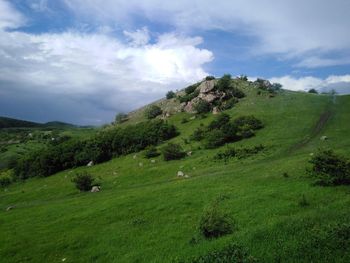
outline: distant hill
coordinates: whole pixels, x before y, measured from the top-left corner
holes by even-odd
[[[39,127],[43,124],[28,121],[16,119],[5,117],[0,117],[0,128],[12,128],[29,127]]]
[[[0,117],[0,129],[5,128],[34,128],[38,127],[38,128],[42,127],[43,128],[47,127],[62,128],[71,128],[76,127],[78,126],[72,124],[56,121],[49,122],[42,124],[44,123],[39,123],[28,121],[17,119],[5,117]]]

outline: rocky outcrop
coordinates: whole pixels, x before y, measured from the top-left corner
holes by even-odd
[[[199,92],[203,94],[203,93],[207,93],[213,90],[215,86],[215,80],[211,80],[207,81],[203,81],[199,86],[197,89],[199,90]]]

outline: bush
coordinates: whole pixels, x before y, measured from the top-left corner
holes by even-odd
[[[238,127],[240,127],[244,125],[249,125],[250,128],[251,126],[251,129],[255,130],[263,128],[263,123],[258,119],[252,115],[248,115],[250,116],[244,116],[236,118],[233,123]]]
[[[186,119],[185,117],[181,119],[181,124],[185,124],[185,123],[189,122],[187,118]]]
[[[118,113],[115,118],[115,123],[119,124],[124,122],[128,120],[127,114],[122,113]]]
[[[152,105],[150,106],[146,109],[145,114],[146,118],[151,119],[152,119],[160,115],[161,113],[162,115],[162,111],[160,107],[155,105]]]
[[[208,130],[221,129],[222,127],[230,122],[230,117],[229,115],[225,113],[222,113],[216,117],[208,126]]]
[[[219,79],[216,85],[216,89],[220,91],[225,91],[231,87],[231,80],[232,82],[231,75],[229,74],[225,74],[224,76]]]
[[[190,101],[199,95],[199,90],[195,90],[195,91],[189,94],[187,94],[183,96],[179,96],[178,99],[180,103],[182,103]]]
[[[313,89],[309,89],[308,93],[311,93],[318,94],[318,91],[316,89],[312,88]]]
[[[7,170],[9,171],[1,172],[0,175],[0,187],[6,187],[11,184],[13,179],[11,175],[11,171]]]
[[[168,91],[166,95],[166,98],[169,99],[175,98],[175,93],[172,91]]]
[[[234,106],[238,101],[239,100],[235,97],[233,97],[229,99],[220,105],[220,107],[219,107],[221,111],[227,110],[233,108]]]
[[[206,76],[205,80],[208,81],[213,80],[216,78],[213,76]]]
[[[185,88],[185,92],[187,95],[192,93],[195,92],[195,91],[200,84],[201,83],[198,83],[191,85]]]
[[[204,144],[207,149],[212,149],[221,146],[227,142],[227,137],[225,133],[221,130],[213,130],[211,131],[206,133],[205,139],[205,143]]]
[[[314,155],[310,161],[311,165],[312,163],[311,175],[317,179],[316,183],[322,185],[326,186],[337,185],[346,185],[350,184],[350,161],[342,156],[336,154],[331,150],[320,150],[315,156]]]
[[[168,143],[163,149],[162,154],[163,152],[163,157],[165,161],[174,160],[180,159],[186,156],[186,154],[183,150],[181,146],[178,144]]]
[[[207,113],[211,111],[211,107],[210,103],[204,100],[200,100],[194,105],[194,109],[198,114],[202,114]]]
[[[191,140],[198,141],[202,141],[200,140],[204,139],[206,131],[205,131],[204,127],[198,127],[190,137]]]
[[[93,185],[94,179],[90,174],[86,172],[81,172],[83,173],[78,173],[73,177],[72,182],[75,184],[76,188],[80,190],[81,191],[90,191]]]
[[[149,159],[155,157],[159,156],[160,154],[155,146],[151,146],[147,147],[144,156],[145,154],[145,157]]]
[[[200,232],[207,238],[215,238],[232,233],[234,229],[234,224],[233,220],[230,216],[219,209],[219,203],[217,200],[213,205],[209,206],[204,212],[200,220],[199,227]]]

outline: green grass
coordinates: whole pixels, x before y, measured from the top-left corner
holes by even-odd
[[[225,148],[210,150],[199,149],[200,143],[184,144],[183,139],[188,138],[200,123],[207,124],[213,119],[211,115],[204,119],[197,118],[181,125],[182,118],[192,116],[186,113],[178,113],[168,120],[179,128],[181,135],[171,141],[182,144],[187,151],[192,150],[193,155],[177,161],[164,162],[161,157],[153,158],[157,161],[153,164],[139,152],[134,160],[133,154],[112,160],[104,164],[65,171],[47,178],[36,178],[20,183],[16,183],[0,193],[0,254],[1,262],[60,262],[64,258],[69,262],[170,262],[174,259],[182,259],[205,254],[234,242],[239,243],[262,262],[350,262],[349,250],[339,248],[324,241],[335,244],[337,240],[325,230],[336,224],[350,222],[350,205],[349,186],[323,187],[313,186],[305,171],[311,154],[321,147],[329,147],[346,156],[350,156],[349,118],[350,96],[338,97],[334,105],[330,96],[290,92],[284,92],[276,97],[256,96],[254,91],[246,89],[248,96],[227,113],[233,116],[253,114],[264,122],[265,128],[258,131],[255,137],[243,140],[231,145],[249,147],[260,144],[267,146],[267,150],[255,156],[240,160],[233,159],[226,164],[213,160],[214,155]],[[222,208],[235,219],[238,229],[231,234],[217,239],[207,240],[199,235],[198,224],[204,208],[221,195],[226,197],[221,203]],[[101,183],[102,191],[98,193],[79,193],[70,180],[74,172],[86,170],[95,175]],[[320,133],[311,138],[307,144],[290,151],[292,147],[310,135],[323,111],[332,108],[332,116]],[[175,176],[180,169],[191,177],[182,180]],[[299,206],[303,194],[308,202],[309,206]],[[330,139],[324,142],[319,139],[322,134]],[[199,239],[194,245],[189,241],[194,237]],[[4,211],[9,205],[14,205],[15,209]],[[283,177],[285,171],[290,177]]]

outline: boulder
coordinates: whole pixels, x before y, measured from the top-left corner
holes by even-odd
[[[89,167],[93,166],[95,164],[93,163],[95,162],[91,161],[86,165]]]
[[[321,136],[320,140],[324,141],[329,139],[328,138],[327,136],[326,136]]]
[[[142,167],[143,165],[143,163],[141,161],[139,164],[139,167]]]
[[[210,103],[214,101],[219,97],[212,93],[208,93],[206,94],[202,93],[200,94],[199,94],[198,98],[200,98]]]
[[[153,158],[151,161],[151,163],[155,163],[156,162]]]
[[[208,81],[203,81],[198,88],[201,94],[202,93],[207,93],[213,90],[215,86],[215,80],[210,80]]]
[[[137,157],[136,153],[134,156],[133,154],[133,159],[136,159]]]
[[[187,152],[187,156],[192,156],[192,151],[188,151],[190,152]]]
[[[100,186],[93,186],[91,190],[91,192],[99,192],[100,190]]]

